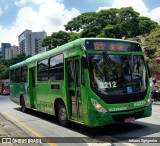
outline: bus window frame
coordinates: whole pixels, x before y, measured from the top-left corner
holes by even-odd
[[[48,80],[48,74],[49,62],[49,58],[45,58],[43,59],[42,59],[38,61],[37,62],[37,82],[48,82],[49,78]],[[39,63],[45,60],[46,60],[47,60],[47,68],[42,70],[39,70],[39,65],[40,67]],[[42,73],[43,70],[43,72],[47,71],[47,79],[45,80],[39,80],[39,73]]]
[[[57,54],[53,56],[49,57],[49,61],[48,74],[48,80],[51,82],[55,82],[64,81],[64,76],[65,72],[64,74],[65,69],[64,66],[65,63],[64,58],[64,54],[62,53],[58,54]],[[50,80],[50,76],[49,73],[50,75],[50,70],[54,68],[52,67],[51,69],[50,64],[50,60],[55,57],[60,56],[58,55],[62,55],[62,59],[63,63],[62,61],[63,65],[63,78],[62,76],[63,79],[59,80],[53,79],[55,80]],[[55,69],[56,69],[56,68],[55,67]]]

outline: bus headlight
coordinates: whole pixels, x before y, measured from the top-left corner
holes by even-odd
[[[147,106],[152,102],[151,95],[150,93],[149,97],[146,102],[146,106]]]
[[[92,99],[91,100],[92,104],[93,104],[97,111],[104,113],[108,111],[100,105],[97,101],[98,100]]]

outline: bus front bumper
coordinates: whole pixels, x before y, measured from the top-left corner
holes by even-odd
[[[89,126],[92,127],[98,126],[109,125],[117,123],[125,123],[125,120],[129,118],[134,118],[135,120],[140,118],[149,117],[152,115],[152,101],[149,105],[141,108],[128,111],[117,112],[113,112],[101,113],[97,111],[93,110],[89,110],[90,122]]]

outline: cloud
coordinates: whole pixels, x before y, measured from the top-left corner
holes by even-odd
[[[149,10],[146,6],[144,2],[142,1],[144,0],[113,0],[112,5],[109,7],[101,7],[96,11],[100,11],[101,9],[105,9],[116,8],[129,7],[131,6],[135,11],[139,12],[141,16],[146,16],[159,23],[160,25],[160,17],[159,13],[160,11],[160,7],[158,7],[150,11]]]
[[[160,11],[160,7],[154,9],[150,12],[149,16],[150,14],[150,18],[151,18],[160,24],[160,14],[159,16]]]
[[[14,4],[18,6],[24,6],[25,5],[27,0],[17,0],[17,2],[16,0]]]
[[[47,35],[51,35],[52,32],[55,32],[60,30],[64,30],[64,25],[70,20],[74,17],[75,17],[81,14],[80,13],[77,9],[73,8],[70,10],[66,9],[64,5],[56,0],[22,0],[18,1],[18,0],[14,3],[17,5],[21,6],[18,12],[16,20],[13,23],[12,27],[9,29],[5,29],[4,27],[0,26],[0,30],[1,34],[0,38],[0,42],[9,42],[13,45],[18,45],[18,35],[22,33],[23,31],[27,29],[31,29],[33,32],[40,31],[46,31],[47,33]],[[38,9],[34,9],[30,6],[26,5],[27,2],[33,2],[37,5]]]
[[[0,42],[7,43],[11,43],[13,45],[18,45],[18,34],[20,34],[22,30],[21,31],[18,27],[14,26],[10,29],[7,29],[0,25],[0,31],[1,35],[0,38]]]
[[[0,9],[0,17],[3,13],[3,12],[1,8]]]
[[[80,14],[79,11],[73,8],[70,10],[65,9],[64,5],[60,3],[56,2],[56,0],[41,0],[41,3],[36,2],[39,4],[39,8],[38,11],[36,11],[30,7],[24,7],[19,10],[17,18],[15,24],[17,26],[20,28],[28,29],[32,29],[34,31],[39,31],[46,30],[49,35],[53,32],[60,30],[64,30],[64,25],[70,20]]]
[[[28,2],[34,3],[39,5],[40,4],[44,3],[46,1],[44,0],[15,0],[15,5],[20,6],[20,7],[26,5],[27,1]],[[60,2],[62,0],[57,0],[55,1]],[[55,0],[52,1],[54,2]]]
[[[7,8],[10,7],[6,4],[4,8],[5,8],[5,11],[9,9]]]

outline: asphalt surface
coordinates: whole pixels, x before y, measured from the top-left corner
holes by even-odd
[[[6,138],[17,137],[24,137],[28,138],[32,135],[28,135],[23,128],[22,128],[16,125],[20,124],[17,122],[12,122],[3,116],[4,114],[4,112],[8,112],[12,115],[17,114],[20,116],[19,114],[15,112],[13,114],[13,110],[10,110],[11,106],[12,108],[16,108],[20,106],[18,106],[14,104],[13,105],[11,101],[9,105],[8,105],[7,101],[10,99],[6,96],[6,99],[5,96],[0,96],[0,130],[0,146],[21,146],[19,145],[28,146],[36,145],[38,146],[42,144],[25,144],[26,143],[20,144],[12,143],[8,144],[4,143],[2,145],[2,138]],[[153,104],[155,107],[159,107],[160,105],[160,101],[156,101],[158,102],[153,102]],[[137,122],[130,125],[133,127],[140,127],[141,125],[137,126],[139,125],[135,124],[139,122]],[[99,128],[101,129],[94,134],[101,133],[103,135],[101,128]],[[152,123],[151,119],[152,120],[154,120],[154,116],[153,119],[149,118],[147,118],[147,122],[148,120]],[[146,131],[148,126],[149,127],[149,124],[147,123],[143,123],[143,125],[146,124]],[[41,131],[43,131],[43,127],[41,124]],[[138,134],[143,135],[139,133],[142,132],[143,131],[141,129]],[[117,132],[116,131],[116,135],[122,135]],[[105,135],[107,133],[105,129],[104,131]],[[157,112],[156,113],[159,117],[159,112]],[[23,115],[22,116],[22,118],[26,118]],[[157,121],[158,126],[159,125],[159,121]],[[125,134],[127,133],[123,132],[121,133]],[[127,144],[125,145],[130,145],[130,144],[131,143]],[[74,129],[74,127],[70,128],[73,129]],[[111,128],[112,129],[111,131],[115,129]],[[87,144],[90,146],[90,143]],[[75,127],[77,128],[77,124]],[[52,133],[53,135],[53,131],[52,129]],[[113,131],[113,135],[114,137],[114,133]],[[91,143],[92,145],[93,146],[93,143]],[[106,143],[104,143],[105,145],[106,146]],[[142,120],[143,119],[139,120],[142,121]],[[24,119],[23,123],[25,121]],[[29,124],[29,123],[30,122],[26,123]],[[150,128],[148,128],[149,131]],[[147,134],[150,135],[150,133]],[[144,132],[146,132],[145,130]],[[88,135],[90,135],[89,133]],[[134,135],[134,132],[133,133]],[[133,143],[132,145],[133,146]]]
[[[10,121],[5,118],[5,117],[0,114],[0,137],[1,137],[0,141],[0,145],[3,146],[21,146],[19,145],[28,146],[32,146],[33,144],[27,144],[29,143],[25,144],[26,143],[21,144],[13,143],[13,138],[11,143],[8,141],[7,143],[6,138],[9,138],[10,140],[10,137],[14,138],[15,136],[18,137],[23,137],[27,138],[28,137],[29,139],[29,136],[23,131],[24,130],[18,127]],[[34,144],[36,146],[40,146],[40,144]]]

